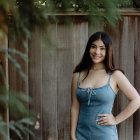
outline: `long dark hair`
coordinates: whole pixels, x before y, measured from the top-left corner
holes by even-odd
[[[116,69],[115,66],[115,62],[113,53],[112,42],[109,36],[104,32],[97,32],[93,34],[92,34],[89,39],[86,46],[85,52],[84,52],[82,60],[80,62],[75,68],[73,72],[73,73],[77,72],[81,72],[83,70],[87,70],[88,72],[85,78],[84,79],[86,78],[93,64],[93,62],[89,54],[89,51],[91,47],[92,42],[93,42],[100,39],[101,40],[102,40],[105,46],[106,50],[106,55],[104,60],[105,68],[107,73],[111,73],[115,71],[115,70],[119,70],[123,72],[124,74],[124,71],[120,69]]]

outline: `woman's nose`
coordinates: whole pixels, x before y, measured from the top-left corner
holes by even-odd
[[[95,50],[96,54],[99,54],[100,53],[100,49],[98,48]]]

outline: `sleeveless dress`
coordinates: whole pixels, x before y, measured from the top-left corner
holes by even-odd
[[[87,88],[83,88],[79,87],[80,83],[80,74],[79,72],[78,86],[76,92],[77,97],[80,104],[80,108],[78,120],[77,124],[76,133],[77,140],[118,140],[118,136],[117,132],[116,125],[105,125],[103,126],[97,123],[99,122],[96,120],[104,116],[98,116],[98,114],[110,114],[112,111],[113,106],[116,95],[116,93],[115,93],[110,85],[110,79],[112,74],[109,75],[108,82],[107,84],[98,88],[93,88],[89,87]]]

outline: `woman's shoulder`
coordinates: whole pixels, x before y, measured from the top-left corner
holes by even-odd
[[[117,69],[113,71],[112,74],[113,75],[117,76],[124,75],[124,74],[121,70]]]
[[[79,77],[79,74],[82,75],[87,73],[87,70],[83,70],[79,72],[75,72],[72,74],[76,77]]]
[[[73,75],[74,78],[77,78],[78,77],[80,72],[74,72]]]
[[[113,78],[117,80],[123,78],[121,77],[125,77],[124,73],[120,70],[116,69],[118,70],[113,71],[112,76]]]
[[[75,86],[75,89],[78,85],[79,73],[80,72],[74,72],[72,78],[72,84],[74,88]]]
[[[85,70],[83,70],[79,72],[74,72],[73,75],[73,80],[77,82],[79,78],[80,75],[80,80],[82,76],[83,77],[86,73],[88,71]]]
[[[79,77],[79,72],[74,72],[73,75],[72,80],[73,78],[73,81],[77,82]]]

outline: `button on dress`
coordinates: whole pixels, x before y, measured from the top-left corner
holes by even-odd
[[[80,73],[79,73],[78,86],[76,92],[76,94],[80,104],[80,110],[78,118],[77,126],[76,130],[76,134],[77,140],[118,140],[118,136],[117,132],[116,125],[105,125],[103,126],[97,123],[99,122],[96,120],[104,116],[98,116],[98,114],[108,114],[112,113],[112,110],[114,102],[116,95],[116,93],[115,93],[110,85],[110,81],[111,75],[110,73],[107,84],[101,87],[97,88],[92,88],[90,87],[86,88],[82,88],[79,86],[80,84]]]

